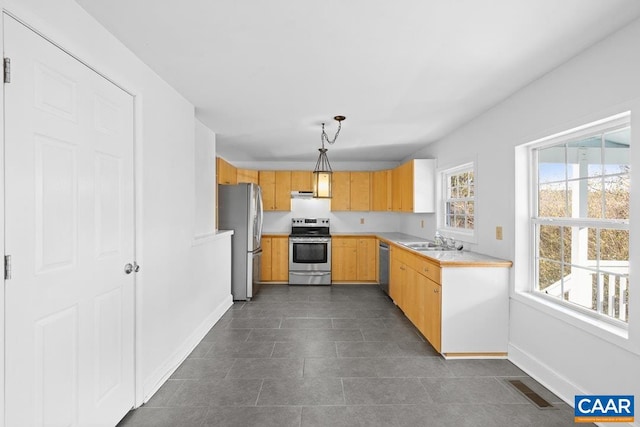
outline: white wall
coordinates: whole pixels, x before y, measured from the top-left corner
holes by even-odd
[[[136,106],[136,241],[137,262],[142,266],[136,282],[137,308],[136,332],[140,343],[137,356],[138,403],[150,396],[213,324],[231,304],[230,283],[230,235],[215,235],[213,214],[210,199],[196,203],[196,194],[207,190],[206,186],[195,186],[195,145],[197,136],[198,149],[215,155],[215,139],[212,133],[201,125],[194,123],[194,107],[122,45],[72,0],[0,0],[1,5],[20,19],[134,95]],[[212,181],[209,189],[215,189]]]
[[[436,157],[440,166],[469,161],[458,153],[464,153],[477,161],[477,186],[476,221],[478,236],[477,251],[516,261],[512,276],[512,292],[510,306],[510,358],[571,403],[575,393],[616,394],[633,394],[640,399],[640,292],[632,292],[628,340],[609,330],[599,329],[515,292],[528,287],[526,242],[516,236],[516,199],[526,197],[514,183],[526,171],[515,168],[515,147],[548,135],[626,111],[631,111],[632,129],[632,183],[640,182],[640,143],[638,121],[640,114],[640,21],[636,21],[539,79],[445,138],[416,153],[413,157]],[[632,185],[630,265],[640,265],[640,186]],[[495,228],[498,224],[504,228],[504,241],[495,240]],[[431,235],[435,230],[434,214],[429,223]],[[633,267],[630,282],[636,283]]]

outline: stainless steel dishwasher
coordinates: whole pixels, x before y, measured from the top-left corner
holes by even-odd
[[[379,243],[379,283],[382,290],[387,294],[389,294],[389,245],[381,241]]]

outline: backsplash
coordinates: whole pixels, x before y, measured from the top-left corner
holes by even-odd
[[[265,212],[264,219],[264,232],[280,233],[290,231],[292,218],[305,217],[313,218],[318,217],[331,219],[331,231],[336,232],[367,232],[371,231],[386,232],[395,232],[400,230],[400,226],[403,215],[384,212],[331,212],[329,199],[291,199],[291,212]],[[360,223],[364,217],[364,224]]]

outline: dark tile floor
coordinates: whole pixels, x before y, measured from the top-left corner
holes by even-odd
[[[401,312],[377,286],[349,285],[326,287],[291,287],[283,285],[264,286],[252,302],[235,304],[210,331],[188,358],[147,404],[129,413],[118,426],[125,427],[150,426],[239,426],[297,426],[457,426],[574,426],[571,408],[507,360],[444,360],[422,337]],[[519,379],[554,405],[554,409],[540,410],[507,383],[507,379]]]

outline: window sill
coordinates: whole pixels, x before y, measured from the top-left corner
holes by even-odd
[[[512,297],[514,300],[526,305],[538,311],[551,316],[563,322],[573,326],[583,331],[635,354],[640,356],[640,346],[635,342],[629,339],[629,333],[627,328],[617,326],[581,313],[548,300],[531,292],[516,291]]]

